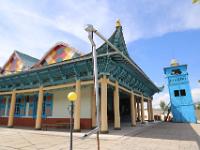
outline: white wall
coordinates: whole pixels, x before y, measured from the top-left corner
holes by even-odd
[[[48,92],[53,94],[53,109],[52,116],[48,118],[69,118],[70,114],[69,116],[69,112],[68,110],[69,102],[67,100],[67,96],[68,90],[67,90],[61,89],[63,90],[57,90],[49,92],[48,90]]]
[[[81,118],[91,118],[91,86],[86,86],[88,87],[82,87],[81,90]]]
[[[52,93],[53,95],[53,103],[52,116],[48,117],[51,118],[69,118],[70,116],[69,108],[70,104],[68,100],[67,99],[67,94],[72,91],[76,91],[75,90],[74,88],[70,88],[66,89],[60,89],[56,90],[48,91],[48,93]],[[91,118],[91,86],[82,86],[81,89],[81,113],[80,117],[83,118]],[[31,118],[31,116],[28,116],[28,107],[26,107],[26,115],[22,117],[27,118]],[[8,103],[8,99],[7,97],[6,109],[5,111],[7,112]],[[30,105],[28,104],[27,104],[28,106]],[[7,116],[6,114],[5,116]]]
[[[53,115],[50,117],[48,118],[69,118],[70,116],[70,114],[68,109],[70,105],[69,101],[67,99],[67,94],[72,91],[74,91],[74,89],[70,88],[72,89],[67,88],[69,89],[61,89],[52,91],[48,91],[48,92],[53,94]],[[82,86],[81,89],[81,113],[80,117],[83,118],[91,118],[91,87],[89,86]]]

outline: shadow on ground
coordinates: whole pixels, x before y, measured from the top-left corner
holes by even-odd
[[[193,141],[197,143],[199,150],[200,148],[200,124],[196,124],[180,123],[168,123],[162,122],[164,123],[159,123],[143,130],[144,131],[133,133],[126,136],[137,137],[145,138],[158,139],[168,140],[187,141]]]

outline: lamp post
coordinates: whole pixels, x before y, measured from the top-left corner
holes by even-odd
[[[133,65],[135,66],[135,64],[132,64],[134,63],[118,49],[110,42],[96,30],[93,26],[94,25],[89,24],[85,27],[85,31],[88,32],[88,39],[89,39],[92,46],[93,61],[94,69],[93,71],[95,83],[96,101],[96,107],[97,111],[96,116],[97,119],[96,124],[97,127],[89,132],[85,134],[83,138],[85,138],[95,133],[97,133],[97,142],[98,150],[100,150],[100,143],[99,136],[100,128],[100,124],[99,104],[100,104],[99,99],[99,89],[98,76],[97,59],[96,49],[96,45],[93,39],[93,33],[95,33],[98,37],[104,41],[114,50],[118,53],[129,62]],[[119,20],[118,23],[120,24]]]
[[[67,97],[68,97],[68,101],[69,100],[71,104],[69,105],[71,105],[70,116],[70,150],[72,150],[73,144],[73,119],[74,105],[74,101],[78,100],[77,99],[77,94],[74,92],[70,92]]]
[[[97,149],[100,150],[100,146],[99,133],[100,127],[99,110],[99,91],[98,74],[97,60],[96,51],[96,45],[93,39],[93,32],[96,31],[93,27],[92,25],[87,25],[85,29],[88,33],[88,37],[91,43],[92,47],[93,63],[94,69],[93,67],[94,80],[94,84],[96,100],[96,128],[93,130],[85,134],[84,137],[90,136],[92,134],[97,133]]]

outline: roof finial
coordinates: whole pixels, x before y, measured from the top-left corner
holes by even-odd
[[[179,65],[179,64],[176,59],[172,59],[170,65],[174,67]]]
[[[121,27],[120,19],[119,18],[116,22],[116,27]]]

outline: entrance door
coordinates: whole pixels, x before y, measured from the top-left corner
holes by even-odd
[[[124,121],[124,123],[126,122],[130,122],[131,120],[131,112],[130,107],[131,107],[130,103],[130,99],[129,95],[122,93],[120,96],[120,116],[122,124]]]

